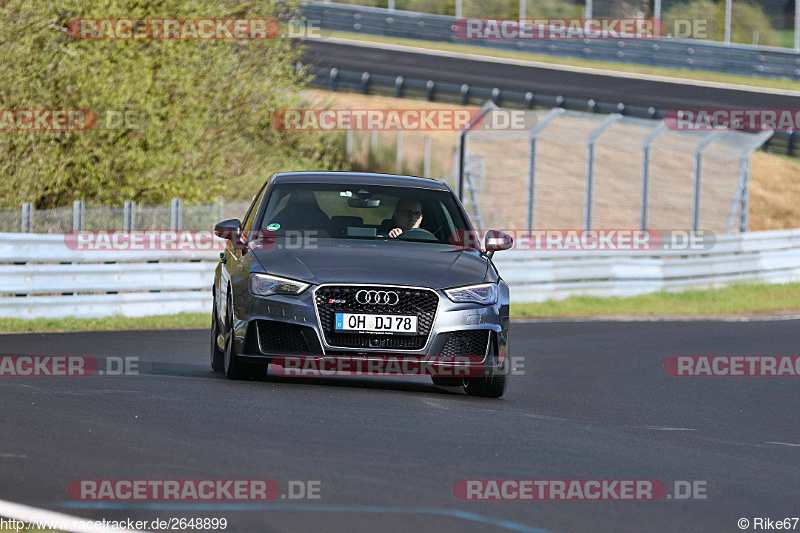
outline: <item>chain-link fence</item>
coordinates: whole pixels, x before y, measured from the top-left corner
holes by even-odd
[[[209,230],[220,220],[232,218],[243,218],[250,204],[249,202],[225,202],[220,199],[212,204],[186,205],[179,199],[174,199],[170,205],[154,205],[138,204],[132,201],[126,202],[124,206],[87,206],[81,201],[74,202],[73,206],[40,210],[33,208],[32,204],[26,203],[16,210],[7,208],[0,210],[0,232],[13,233],[19,232],[61,234],[76,230],[163,230],[167,229],[184,230]]]
[[[445,131],[429,132],[413,130],[397,131],[387,131],[381,130],[361,131],[347,130],[347,158],[355,169],[378,172],[430,177],[442,180],[454,187],[454,165],[457,140],[457,132],[449,132]]]
[[[730,131],[697,132],[668,130],[664,121],[569,111],[558,108],[547,111],[524,111],[529,129],[503,132],[477,129],[464,133],[464,165],[459,188],[461,196],[476,224],[483,227],[525,229],[566,229],[633,228],[671,230],[707,230],[716,233],[747,232],[749,171],[750,154],[769,138],[770,132],[755,134]],[[506,111],[494,109],[487,112],[486,122],[492,123],[490,113]]]

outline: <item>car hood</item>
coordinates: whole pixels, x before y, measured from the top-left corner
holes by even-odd
[[[334,239],[317,245],[314,249],[305,248],[293,250],[277,247],[252,251],[267,273],[317,284],[330,283],[356,283],[419,286],[439,289],[481,283],[486,278],[489,262],[474,251],[463,251],[447,245],[398,241],[367,241]]]

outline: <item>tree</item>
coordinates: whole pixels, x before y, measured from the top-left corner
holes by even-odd
[[[89,109],[97,112],[129,110],[147,116],[142,129],[103,129],[103,124],[90,131],[54,132],[0,131],[0,176],[13,186],[0,189],[0,203],[9,205],[32,200],[38,209],[66,205],[74,199],[118,204],[127,199],[156,204],[177,196],[189,200],[205,200],[223,194],[230,198],[250,198],[255,186],[276,170],[296,169],[341,168],[343,156],[338,145],[314,132],[281,132],[270,127],[271,111],[298,105],[298,91],[307,81],[307,74],[294,71],[298,53],[288,39],[260,40],[78,40],[66,34],[70,21],[81,18],[140,19],[175,18],[276,18],[291,12],[293,6],[272,0],[253,3],[213,0],[63,0],[56,6],[40,1],[0,0],[0,50],[0,109]]]

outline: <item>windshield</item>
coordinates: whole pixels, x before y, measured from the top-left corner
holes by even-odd
[[[278,236],[287,235],[298,232],[317,236],[345,239],[400,240],[448,244],[455,233],[469,228],[451,192],[412,188],[369,185],[325,184],[282,184],[276,186],[271,193],[260,229],[273,232]]]

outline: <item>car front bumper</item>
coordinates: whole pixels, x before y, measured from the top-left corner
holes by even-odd
[[[498,302],[492,305],[454,303],[440,290],[402,287],[398,288],[435,292],[437,299],[435,314],[423,346],[416,349],[401,349],[381,346],[387,337],[369,334],[360,335],[367,340],[378,339],[366,346],[348,347],[331,343],[332,323],[320,318],[316,295],[318,290],[326,285],[311,287],[298,296],[280,296],[260,297],[249,294],[235,306],[237,352],[245,359],[279,361],[287,356],[317,359],[336,357],[346,358],[383,359],[388,357],[418,359],[446,356],[459,357],[467,356],[472,361],[485,362],[508,356],[508,287],[501,281],[498,293]]]

